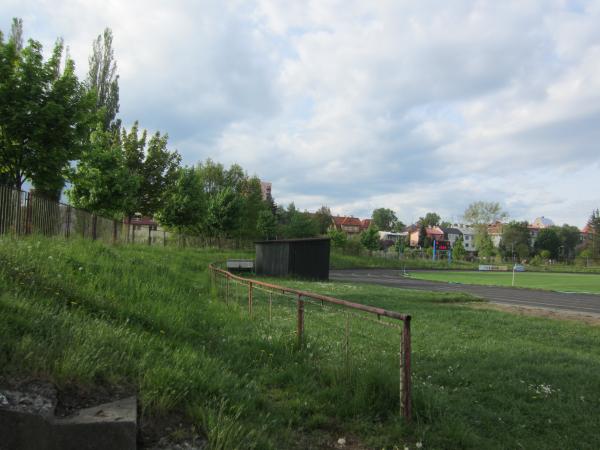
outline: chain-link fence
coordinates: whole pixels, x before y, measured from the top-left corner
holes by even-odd
[[[136,218],[121,220],[108,219],[86,211],[27,192],[0,185],[0,235],[4,234],[21,235],[40,234],[48,236],[78,237],[112,243],[130,243],[167,246],[172,245],[183,247],[212,247],[236,249],[252,249],[251,241],[187,235],[160,229],[156,224],[152,225],[139,223]]]
[[[267,339],[286,342],[307,353],[315,367],[335,383],[342,382],[351,387],[348,392],[372,396],[368,401],[378,408],[398,411],[408,421],[411,416],[411,365],[410,316],[370,306],[354,303],[331,297],[241,277],[212,265],[210,265],[211,283],[218,298],[256,322]]]

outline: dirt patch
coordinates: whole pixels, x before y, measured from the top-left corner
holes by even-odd
[[[589,325],[600,326],[600,315],[581,313],[576,312],[524,306],[510,305],[504,305],[492,303],[472,303],[467,305],[473,308],[482,309],[489,309],[526,316],[532,316],[549,318],[557,320],[563,320],[588,323]]]

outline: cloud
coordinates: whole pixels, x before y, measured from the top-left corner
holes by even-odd
[[[477,2],[463,0],[447,5],[429,1],[408,4],[403,2],[309,1],[302,3],[264,0],[254,2],[178,1],[167,3],[155,1],[112,2],[65,0],[58,2],[6,2],[0,8],[2,17],[23,16],[27,33],[50,45],[56,36],[63,35],[83,75],[92,40],[106,25],[113,29],[121,82],[121,114],[126,124],[138,119],[144,127],[166,131],[189,165],[208,157],[227,163],[238,162],[250,172],[272,182],[276,200],[312,210],[325,203],[336,212],[366,216],[376,207],[392,207],[405,222],[433,210],[448,218],[459,217],[466,206],[474,200],[499,200],[514,218],[531,220],[541,214],[582,226],[592,208],[600,207],[597,180],[600,158],[597,144],[600,140],[600,2],[538,1]]]

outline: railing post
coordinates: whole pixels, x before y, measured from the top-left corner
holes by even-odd
[[[166,233],[167,232],[163,231],[163,247],[166,247]]]
[[[301,294],[298,294],[297,307],[297,331],[298,345],[301,349],[303,343],[304,327],[304,300],[302,300]]]
[[[253,286],[251,281],[249,281],[248,284],[248,309],[250,318],[252,318],[253,302]]]
[[[410,323],[411,317],[407,316],[403,322],[404,326],[403,327],[401,338],[400,384],[400,404],[401,414],[407,422],[411,422],[411,344]]]
[[[135,233],[136,225],[133,225],[131,228],[132,237],[131,238],[131,243],[134,244],[135,244]]]
[[[148,226],[148,245],[151,245],[152,241],[151,233],[152,229],[151,226]]]
[[[226,304],[228,304],[229,295],[230,283],[230,279],[229,272],[227,272],[226,281],[226,297],[225,295]]]

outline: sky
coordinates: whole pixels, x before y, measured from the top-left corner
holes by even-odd
[[[278,205],[293,202],[300,209],[314,210],[325,204],[336,214],[370,217],[373,208],[390,207],[405,224],[432,210],[451,222],[458,222],[471,201],[498,201],[513,220],[529,220],[544,215],[558,224],[584,226],[593,209],[600,208],[600,1],[411,1],[228,1],[3,0],[0,6],[0,30],[9,31],[12,17],[23,18],[25,37],[41,41],[48,52],[58,36],[64,38],[82,79],[86,73],[93,40],[106,27],[112,28],[120,89],[120,117],[127,126],[139,119],[141,127],[169,134],[169,148],[178,150],[188,166],[209,158],[227,165],[238,163],[250,174],[273,183],[273,195]]]

